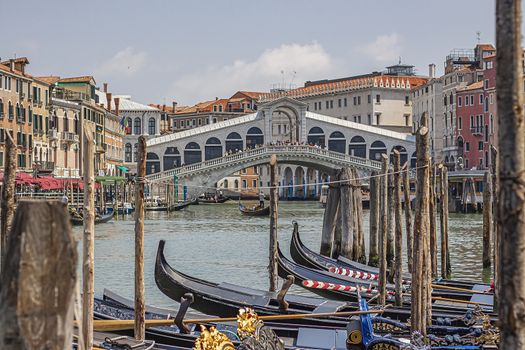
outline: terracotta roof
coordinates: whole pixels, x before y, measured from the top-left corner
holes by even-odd
[[[60,78],[59,76],[43,76],[41,77],[34,77],[37,79],[46,83],[50,84],[54,84],[61,79]]]
[[[487,59],[491,59],[496,57],[496,54],[490,54],[492,55],[488,55],[484,57],[485,61]]]
[[[12,72],[10,68],[10,67],[3,64],[0,64],[0,70],[14,74],[19,75],[17,76],[31,78],[33,77],[26,73],[22,73],[21,71],[14,69]]]
[[[58,82],[61,83],[90,83],[92,79],[95,82],[94,78],[91,76],[80,76],[78,77],[72,77],[60,79]]]
[[[465,88],[459,89],[457,90],[459,91],[469,91],[478,89],[482,89],[484,85],[483,81],[480,81],[473,83],[464,87]]]
[[[28,61],[27,57],[19,57],[14,59],[14,63],[20,63],[29,64],[29,59]],[[6,60],[1,62],[0,63],[0,64],[7,65],[11,64],[10,63],[10,60]]]
[[[260,92],[255,92],[243,91],[239,91],[239,93],[241,93],[251,98],[256,99],[257,99],[263,95],[267,94],[268,93]]]
[[[173,106],[171,105],[152,104],[148,104],[149,106],[160,110],[169,113],[173,113]],[[189,108],[186,106],[176,106],[176,112],[178,112],[186,108]]]
[[[491,44],[478,44],[476,47],[482,50],[495,50],[495,47]]]

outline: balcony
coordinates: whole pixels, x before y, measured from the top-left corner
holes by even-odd
[[[474,126],[470,128],[471,133],[474,135],[482,136],[484,131],[484,127],[482,126]]]
[[[52,95],[53,98],[65,100],[70,101],[90,101],[90,96],[84,93],[63,89],[58,88],[53,90]]]
[[[33,164],[34,168],[39,172],[46,173],[50,173],[54,171],[54,162],[44,161],[35,161]]]
[[[48,135],[49,140],[51,141],[55,141],[59,139],[60,134],[57,130],[53,129],[54,130],[49,130]]]
[[[78,143],[79,141],[79,136],[74,133],[70,132],[62,132],[61,135],[62,140],[69,143]]]

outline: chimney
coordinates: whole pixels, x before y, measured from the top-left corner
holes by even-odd
[[[434,64],[429,64],[429,77],[431,78],[435,78],[436,70],[436,65]]]
[[[216,102],[219,98],[217,97],[215,97]]]
[[[103,83],[103,92],[106,93],[108,92],[108,83]]]
[[[119,108],[120,98],[116,97],[114,100],[115,106],[115,112],[116,116],[119,116]]]
[[[177,102],[175,101],[172,102],[173,109],[173,113],[175,113],[176,112]]]
[[[13,59],[11,59],[9,60],[10,64],[10,69],[12,73],[15,69],[15,60]]]
[[[166,106],[167,105],[163,104],[162,109],[163,112],[167,111],[166,110]]]
[[[106,92],[107,85],[105,82],[104,87],[104,89],[106,93],[107,105],[107,110],[111,112],[112,106],[112,93],[110,93]]]

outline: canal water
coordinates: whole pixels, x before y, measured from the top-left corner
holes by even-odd
[[[158,242],[162,239],[166,240],[165,255],[172,266],[187,274],[215,282],[227,282],[262,289],[268,289],[267,261],[268,253],[269,218],[249,217],[242,216],[235,201],[223,204],[191,206],[182,211],[169,213],[146,212],[145,229],[145,270],[146,300],[147,304],[167,307],[176,307],[175,303],[161,293],[156,286],[154,279],[154,264]],[[132,215],[118,220],[96,226],[95,255],[95,293],[100,296],[105,287],[125,296],[133,298],[134,284],[134,223]],[[482,243],[482,216],[478,214],[451,214],[449,224],[449,247],[454,278],[476,280],[491,278],[484,276],[481,265]],[[302,239],[307,246],[315,251],[319,250],[324,209],[316,202],[279,202],[278,232],[279,244],[285,255],[289,256],[289,247],[292,231],[292,222],[298,222]],[[368,211],[364,210],[365,236],[368,240]],[[303,289],[294,285],[290,293],[309,294]],[[76,238],[81,239],[81,228],[75,228]]]

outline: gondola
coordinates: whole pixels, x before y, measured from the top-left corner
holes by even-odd
[[[100,216],[95,218],[95,224],[99,224],[108,222],[112,219],[114,215],[114,211],[111,212],[111,213],[103,215]],[[79,226],[83,225],[83,218],[74,216],[71,215],[70,220],[71,224],[74,226]]]
[[[219,204],[224,203],[230,200],[230,198],[228,197],[220,196],[215,199],[214,197],[199,197],[198,199],[198,203],[201,204]]]
[[[195,200],[178,203],[172,205],[169,209],[171,211],[179,211],[191,205],[193,205],[198,204],[198,200],[196,198]]]
[[[158,247],[155,268],[155,281],[160,290],[168,297],[178,302],[185,293],[192,293],[195,299],[191,307],[196,310],[206,314],[224,317],[228,317],[236,314],[239,308],[249,306],[260,315],[267,315],[289,313],[309,313],[326,312],[355,311],[358,307],[357,303],[322,299],[323,298],[286,294],[285,300],[289,305],[286,310],[280,308],[276,292],[269,292],[227,283],[214,283],[192,277],[182,273],[173,268],[168,264],[164,255],[165,241],[161,240]],[[322,319],[307,318],[295,321],[303,324],[312,324],[320,326],[344,327],[348,319],[334,317]],[[433,312],[433,318],[450,320],[450,325],[465,325],[461,319],[465,314],[463,310],[459,311],[452,309]],[[387,308],[383,316],[406,323],[410,315],[410,308]]]
[[[379,271],[377,268],[373,267],[341,257],[335,259],[324,256],[314,252],[304,245],[300,238],[298,225],[295,221],[290,247],[290,253],[293,260],[297,263],[304,266],[315,269],[328,271],[331,267],[341,268],[368,273],[374,274],[378,275]],[[479,283],[471,281],[448,280],[442,279],[436,279],[433,283],[451,287],[469,289],[480,291],[490,290],[490,285],[483,283]],[[406,273],[402,275],[404,279],[411,280],[411,275]]]
[[[144,209],[147,212],[164,212],[168,211],[168,207],[163,205],[159,205],[161,206],[145,206]]]
[[[239,203],[239,209],[242,214],[246,216],[269,216],[270,212],[270,208],[269,206],[263,207],[262,208],[259,206],[254,209],[249,208]]]
[[[278,269],[280,277],[285,277],[292,274],[295,278],[295,283],[321,296],[332,299],[345,301],[346,300],[357,300],[357,294],[356,287],[360,287],[365,290],[364,295],[369,298],[375,295],[374,287],[377,287],[377,281],[371,280],[365,280],[348,276],[339,275],[326,271],[318,270],[297,264],[286,258],[279,248],[278,251]],[[471,300],[474,296],[479,297],[483,297],[483,303],[492,304],[493,299],[493,295],[481,295],[460,291],[441,289],[434,289],[431,296],[462,301],[477,301]],[[448,309],[451,307],[450,303],[442,302],[434,303],[433,308],[443,308]],[[406,297],[404,301],[405,305],[409,305],[411,299]],[[335,288],[329,285],[345,286],[350,288]],[[388,290],[393,291],[394,285],[387,285]],[[482,306],[487,310],[492,311],[492,307]],[[323,284],[309,282],[309,281],[322,282]]]

